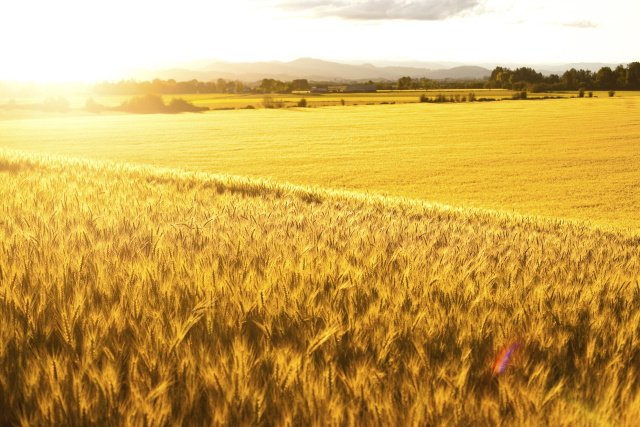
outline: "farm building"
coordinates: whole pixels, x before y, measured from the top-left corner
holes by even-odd
[[[325,93],[329,92],[328,85],[316,85],[310,89],[310,93]]]

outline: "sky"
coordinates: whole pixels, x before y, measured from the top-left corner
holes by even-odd
[[[183,0],[179,2],[135,0],[21,0],[4,2],[0,19],[0,79],[47,81],[96,80],[108,77],[117,70],[146,66],[159,61],[213,58],[230,61],[246,61],[291,60],[302,57],[344,60],[359,59],[409,59],[433,61],[528,63],[612,62],[624,64],[640,60],[640,0],[315,0]]]

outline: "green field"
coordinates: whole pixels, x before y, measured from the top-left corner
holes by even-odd
[[[13,112],[0,112],[0,148],[109,159],[176,168],[269,179],[276,181],[405,197],[449,205],[507,211],[521,214],[586,221],[597,225],[639,229],[640,221],[640,98],[631,95],[611,98],[445,104],[416,104],[271,110],[214,111],[201,114],[155,115],[108,114],[102,115],[71,115],[33,112],[31,116],[12,117]]]

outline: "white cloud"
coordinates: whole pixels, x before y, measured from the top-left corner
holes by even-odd
[[[267,7],[277,9],[286,12],[298,13],[309,18],[337,18],[349,21],[385,21],[394,20],[417,21],[443,21],[457,16],[479,14],[484,11],[485,0],[273,0],[275,1],[263,1]]]

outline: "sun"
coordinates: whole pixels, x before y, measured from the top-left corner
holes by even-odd
[[[63,61],[47,61],[44,65],[41,58],[28,58],[24,60],[10,65],[2,69],[2,75],[0,79],[23,81],[32,81],[41,83],[54,82],[62,82],[77,81],[89,83],[108,79],[115,69],[106,69],[101,65],[93,63],[87,63],[81,59],[68,58]]]

